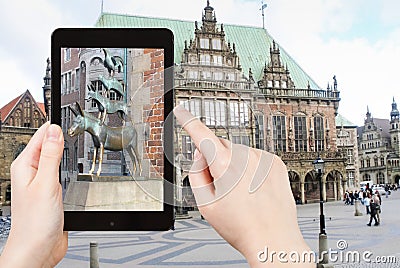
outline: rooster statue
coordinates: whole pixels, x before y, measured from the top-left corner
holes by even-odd
[[[102,49],[105,55],[104,64],[108,71],[110,76],[113,77],[116,71],[119,73],[123,72],[123,63],[121,59],[116,57],[113,57],[106,48],[104,48]]]

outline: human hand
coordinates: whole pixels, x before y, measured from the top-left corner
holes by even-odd
[[[212,131],[181,106],[174,108],[174,113],[178,121],[189,134],[196,146],[195,159],[189,174],[190,183],[200,212],[224,239],[244,255],[251,267],[278,267],[283,266],[312,267],[316,264],[309,263],[279,262],[277,256],[272,261],[270,257],[266,262],[261,262],[258,258],[259,253],[267,247],[269,253],[282,251],[288,254],[295,251],[300,254],[310,251],[298,227],[296,209],[289,182],[286,166],[277,156],[264,151],[232,143],[226,140],[217,138]]]
[[[63,232],[63,211],[61,186],[58,180],[59,174],[59,165],[63,150],[63,135],[59,126],[46,123],[37,131],[23,151],[11,165],[11,205],[12,221],[9,237],[0,259],[0,267],[27,267],[31,268],[40,267],[53,267],[63,258],[66,253],[68,242],[67,232]]]

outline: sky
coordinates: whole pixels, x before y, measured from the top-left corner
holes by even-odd
[[[393,96],[400,103],[400,84],[397,80],[400,69],[400,18],[397,13],[400,8],[400,0],[304,0],[263,0],[267,5],[265,12],[265,23],[267,31],[320,87],[325,89],[328,83],[332,84],[332,77],[336,75],[341,96],[339,113],[358,126],[363,124],[368,106],[373,117],[389,119]],[[93,27],[101,12],[102,0],[37,0],[33,1],[19,0],[0,0],[0,79],[1,83],[0,108],[28,88],[38,102],[43,102],[42,88],[46,65],[46,60],[50,55],[50,37],[53,30],[62,27]],[[103,0],[103,12],[168,18],[195,21],[201,21],[202,11],[206,4],[206,0],[154,0],[150,1],[136,0]],[[262,27],[261,0],[210,0],[210,5],[215,8],[218,23],[248,25]]]

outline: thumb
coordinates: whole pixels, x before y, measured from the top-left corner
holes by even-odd
[[[45,135],[42,146],[39,162],[38,169],[35,180],[37,184],[38,183],[52,185],[56,182],[58,183],[59,166],[63,150],[63,136],[60,126],[52,124],[48,128]]]

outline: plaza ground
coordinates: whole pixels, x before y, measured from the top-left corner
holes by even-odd
[[[89,267],[89,242],[94,241],[99,242],[100,268],[115,267],[141,267],[145,268],[158,267],[191,267],[195,268],[206,267],[210,268],[225,267],[249,267],[242,256],[222,239],[198,213],[194,213],[192,219],[181,220],[177,221],[175,231],[159,232],[69,232],[69,249],[63,261],[57,266],[58,268]],[[325,203],[326,227],[329,243],[329,247],[333,250],[338,250],[337,242],[344,239],[347,246],[345,251],[372,252],[371,260],[378,256],[393,256],[397,258],[395,263],[391,264],[363,263],[344,263],[336,262],[334,267],[400,267],[400,249],[399,245],[400,231],[400,191],[396,191],[388,198],[383,197],[381,220],[381,225],[369,227],[365,224],[369,221],[369,216],[365,215],[365,207],[361,207],[364,216],[354,217],[354,206],[344,205],[342,201]],[[298,205],[298,219],[301,230],[307,242],[313,251],[318,251],[319,215],[319,204]],[[0,250],[5,242],[0,241]]]

